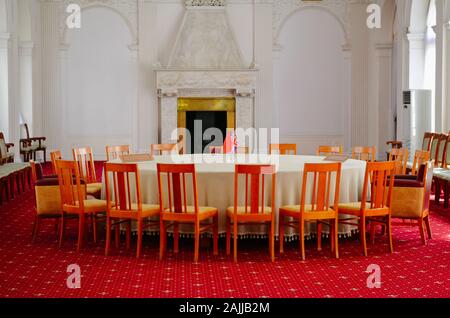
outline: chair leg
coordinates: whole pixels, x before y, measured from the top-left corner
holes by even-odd
[[[237,262],[237,248],[238,230],[238,225],[237,220],[234,220],[233,225],[233,235],[234,233],[233,240],[233,254],[234,262]]]
[[[93,235],[94,243],[97,243],[97,217],[94,213],[92,216],[92,221]]]
[[[111,220],[109,216],[108,215],[106,222],[106,237],[105,252],[105,256],[108,256],[110,250],[111,232]]]
[[[165,252],[166,242],[166,234],[164,221],[160,217],[160,259],[161,261],[163,257]]]
[[[140,217],[137,222],[137,248],[136,257],[139,258],[141,254],[142,246],[142,237],[143,225],[143,221]]]
[[[275,248],[274,243],[275,245],[274,236],[274,220],[272,219],[270,223],[270,236],[269,241],[270,239],[270,253],[272,262],[275,261]]]
[[[322,250],[322,223],[319,222],[321,221],[317,221],[317,250],[320,251]]]
[[[419,230],[423,246],[424,245],[426,245],[425,229],[424,224],[424,220],[421,218],[419,218],[418,221]]]
[[[80,214],[79,217],[78,235],[78,242],[77,251],[80,251],[82,246],[84,234],[84,229],[85,225],[84,214]]]
[[[196,220],[195,223],[195,234],[194,259],[194,263],[196,263],[198,262],[199,252],[200,232],[200,224],[199,220]]]
[[[300,218],[300,223],[299,225],[300,231],[299,235],[300,233],[299,241],[300,239],[301,256],[303,261],[305,260],[305,249],[304,232],[304,219],[302,218]]]
[[[59,246],[61,249],[62,244],[64,229],[64,212],[61,216],[60,225],[59,242]]]
[[[367,251],[366,234],[366,221],[365,216],[362,216],[360,219],[360,226],[361,242],[364,256],[367,256]]]
[[[218,255],[218,214],[216,214],[213,218],[214,225],[213,228],[213,255]]]
[[[339,258],[338,241],[338,220],[337,217],[334,221],[334,234],[333,232],[334,236],[334,243],[335,255],[337,259]]]
[[[131,220],[126,223],[126,248],[128,251],[131,247]]]
[[[279,217],[279,240],[280,254],[284,253],[284,216],[280,214]]]
[[[334,252],[334,244],[335,246],[334,237],[334,220],[330,220],[329,227],[330,246],[331,252]]]
[[[449,205],[449,195],[448,182],[446,181],[441,181],[443,182],[444,198],[444,208],[447,209]]]
[[[432,239],[432,234],[430,225],[429,220],[429,215],[427,215],[424,219],[428,234],[428,239]]]
[[[175,254],[179,252],[179,224],[178,222],[174,222],[174,233],[173,231],[174,239],[174,252]]]
[[[438,179],[435,179],[435,183],[434,181],[435,187],[435,203],[438,207],[440,203],[440,183]]]
[[[120,223],[115,225],[115,245],[116,249],[119,249],[120,243]]]
[[[389,214],[387,217],[387,227],[388,237],[389,249],[390,253],[393,253],[394,250],[393,249],[392,232],[391,216]]]
[[[35,216],[35,220],[33,226],[32,242],[36,242],[35,241],[37,235],[39,223],[39,219],[38,215]]]
[[[42,159],[44,159],[44,163],[46,163],[46,149],[43,149],[43,154],[44,158]]]
[[[231,222],[229,217],[227,215],[226,226],[226,254],[229,255],[230,255],[231,247]]]

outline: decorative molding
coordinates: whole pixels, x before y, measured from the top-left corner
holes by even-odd
[[[186,0],[185,3],[186,6],[222,6],[220,7],[226,6],[226,1],[224,0]]]
[[[129,28],[133,42],[129,45],[138,45],[138,0],[63,0],[60,9],[60,43],[63,45],[67,45],[67,31],[66,20],[67,14],[65,11],[68,5],[73,3],[78,4],[81,8],[83,10],[102,7],[112,10],[118,14],[122,18]]]
[[[346,43],[351,43],[350,38],[351,30],[350,21],[350,6],[354,1],[331,0],[315,1],[285,0],[279,0],[273,2],[273,41],[274,45],[278,45],[278,37],[286,21],[297,11],[307,9],[316,9],[325,11],[334,16],[342,27],[344,34]]]
[[[171,71],[161,71],[157,71],[157,89],[180,89],[184,88],[195,89],[241,89],[239,88],[255,89],[256,85],[256,76],[255,72],[249,71]]]

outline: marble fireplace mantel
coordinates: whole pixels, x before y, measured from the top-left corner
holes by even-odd
[[[236,128],[243,128],[245,129],[254,127],[254,104],[257,70],[246,69],[242,70],[181,70],[157,69],[156,72],[159,106],[160,136],[160,143],[166,143],[175,142],[171,138],[172,132],[178,127],[177,116],[178,97],[228,97],[233,96],[236,100]]]

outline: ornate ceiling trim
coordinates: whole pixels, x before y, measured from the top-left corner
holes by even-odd
[[[311,9],[316,9],[325,11],[332,15],[338,21],[342,28],[344,33],[346,43],[351,44],[350,21],[350,6],[353,1],[331,0],[326,0],[314,2],[307,2],[300,0],[279,0],[273,2],[273,42],[274,46],[279,45],[278,40],[281,30],[288,19],[295,13],[300,10]]]
[[[82,11],[92,8],[98,7],[102,7],[110,9],[117,13],[122,18],[129,28],[132,39],[132,43],[130,43],[130,48],[138,45],[138,0],[63,0],[60,9],[61,10],[60,17],[60,42],[62,47],[67,46],[67,31],[66,20],[67,14],[65,11],[68,5],[74,3],[79,5]]]

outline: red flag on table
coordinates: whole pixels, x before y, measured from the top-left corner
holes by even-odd
[[[233,153],[235,145],[234,134],[232,131],[228,131],[224,142],[224,150],[223,150],[225,154]]]

